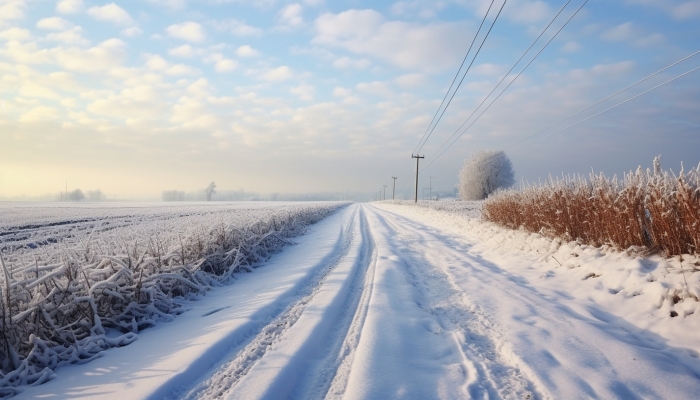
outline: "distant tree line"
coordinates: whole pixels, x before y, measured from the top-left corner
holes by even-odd
[[[165,201],[185,201],[185,199],[186,195],[184,191],[172,190],[164,190],[162,193],[162,200]]]
[[[59,200],[64,201],[70,201],[77,202],[85,200],[92,201],[101,201],[106,200],[106,195],[99,189],[89,191],[85,192],[78,188],[68,192],[67,194],[62,192],[59,197]]]

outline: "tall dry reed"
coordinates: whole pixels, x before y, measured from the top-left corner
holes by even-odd
[[[609,178],[602,174],[590,174],[588,179],[580,176],[550,179],[544,184],[528,186],[520,190],[511,190],[498,193],[486,200],[483,206],[482,216],[487,220],[512,229],[522,228],[531,232],[539,232],[550,237],[559,237],[597,246],[605,244],[624,249],[636,246],[645,247],[650,251],[660,251],[669,256],[685,254],[700,254],[700,166],[687,172],[682,169],[678,174],[660,170],[657,157],[654,171],[638,169],[625,175],[623,179]]]

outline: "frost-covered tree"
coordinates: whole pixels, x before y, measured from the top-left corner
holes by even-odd
[[[87,196],[90,201],[100,201],[104,199],[105,197],[103,193],[102,193],[100,189],[95,190],[87,192]]]
[[[459,193],[462,200],[482,200],[498,189],[511,187],[515,182],[514,174],[511,162],[503,151],[491,150],[482,150],[472,155],[465,163],[460,173]]]
[[[207,201],[211,201],[212,196],[216,193],[216,185],[214,181],[212,181],[205,190],[206,198]]]
[[[85,199],[85,196],[81,189],[76,189],[68,193],[68,199],[72,201],[81,201]]]

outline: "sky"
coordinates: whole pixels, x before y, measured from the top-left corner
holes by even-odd
[[[490,4],[490,0],[400,1],[162,0],[122,1],[60,0],[0,0],[0,197],[38,196],[67,189],[100,190],[109,196],[158,197],[164,189],[198,190],[215,180],[219,189],[271,192],[378,192],[396,176],[397,192],[406,195],[414,190],[415,160],[411,158],[449,88]],[[559,175],[602,171],[611,175],[650,165],[653,157],[660,154],[664,168],[695,167],[700,160],[700,71],[692,72],[650,92],[552,136],[546,136],[700,66],[698,54],[542,133],[536,132],[693,53],[700,50],[700,0],[589,0],[496,102],[438,158],[437,152],[504,76],[500,89],[513,79],[585,0],[571,0],[543,37],[507,77],[508,71],[567,1],[495,0],[464,66],[472,64],[453,100],[419,152],[423,156],[419,186],[452,191],[464,160],[478,150],[504,149],[510,158],[518,181],[535,181]],[[502,10],[477,56],[472,58],[501,5]]]

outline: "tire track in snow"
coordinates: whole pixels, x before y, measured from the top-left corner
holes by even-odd
[[[414,227],[415,223],[408,219],[390,212],[372,207],[374,213],[379,221],[392,233],[387,236],[387,240],[394,243],[395,248],[405,250],[406,254],[413,262],[408,264],[405,270],[408,281],[422,292],[429,303],[422,306],[437,318],[443,330],[451,332],[455,341],[463,356],[465,372],[477,375],[466,382],[466,390],[472,398],[481,399],[499,398],[514,399],[525,399],[542,398],[543,396],[535,391],[533,383],[528,380],[518,366],[509,360],[509,351],[504,347],[499,330],[452,280],[444,266],[450,264],[450,258],[459,259],[459,254],[430,232],[422,231]],[[421,268],[417,266],[425,266],[430,268]]]
[[[341,248],[324,269],[318,270],[308,284],[299,291],[298,299],[285,308],[278,314],[270,317],[270,322],[259,330],[250,334],[250,340],[247,345],[235,353],[228,361],[219,367],[205,379],[192,388],[177,396],[182,399],[213,399],[225,397],[232,392],[240,381],[274,345],[301,317],[306,307],[314,298],[319,291],[328,275],[347,257],[352,245],[357,239],[354,233],[357,223],[359,206],[357,206],[352,215],[348,224],[343,233],[342,244]],[[360,219],[365,218],[361,214]]]
[[[376,244],[370,230],[363,207],[361,211],[361,231],[365,245],[362,250],[362,268],[353,276],[352,288],[346,302],[345,312],[338,319],[338,328],[335,336],[328,339],[333,342],[328,352],[329,356],[321,362],[321,367],[313,374],[315,383],[310,391],[299,397],[305,399],[342,398],[346,388],[355,353],[359,343],[361,334],[366,318],[373,290],[373,283],[375,279],[377,255]]]

